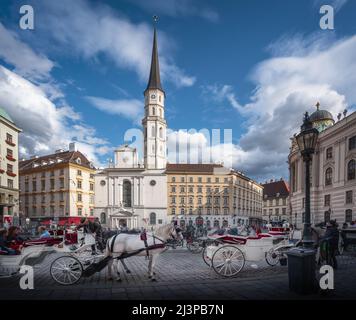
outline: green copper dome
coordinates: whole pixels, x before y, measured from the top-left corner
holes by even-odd
[[[319,132],[323,132],[326,129],[334,125],[336,123],[335,122],[332,115],[329,111],[325,110],[320,110],[320,104],[319,101],[316,105],[317,109],[314,113],[311,114],[309,120],[313,123],[313,127],[317,129],[318,129]]]
[[[6,111],[0,107],[0,116],[4,118],[10,122],[14,123],[13,121]]]

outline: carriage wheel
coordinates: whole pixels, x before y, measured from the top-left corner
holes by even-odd
[[[265,255],[265,259],[268,264],[268,265],[273,266],[277,265],[277,264],[279,261],[281,256],[281,252],[278,251],[273,249],[268,250]]]
[[[207,250],[208,246],[205,246],[202,252],[202,256],[203,260],[205,263],[206,264],[210,267],[211,267],[211,260],[207,255]]]
[[[50,267],[50,273],[53,280],[62,285],[71,285],[77,283],[80,279],[82,275],[83,269],[82,265],[79,260],[71,256],[61,256],[53,261]]]
[[[243,253],[240,249],[235,246],[231,245],[231,246],[227,245],[223,246],[216,250],[212,258],[212,266],[216,273],[222,276],[227,277],[232,277],[236,275],[241,271],[244,266],[245,262],[245,258]]]

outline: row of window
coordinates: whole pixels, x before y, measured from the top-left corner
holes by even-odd
[[[64,179],[65,178],[60,178],[59,181],[59,188],[61,189],[65,188]],[[35,192],[37,191],[37,182],[38,181],[34,180],[32,182],[32,191]],[[45,191],[46,189],[46,182],[45,180],[41,180],[41,191]],[[54,190],[55,188],[55,180],[51,179],[50,182],[50,190]],[[82,189],[82,182],[81,180],[77,180],[76,185],[77,189]],[[27,181],[25,181],[25,192],[29,192],[29,182]],[[94,191],[94,183],[90,183],[89,186],[90,191]]]
[[[178,214],[179,211],[181,215],[188,214],[192,215],[194,211],[195,212],[200,215],[205,214],[209,215],[213,214],[217,215],[221,213],[222,211],[225,216],[226,215],[230,214],[230,210],[229,208],[225,208],[222,210],[219,208],[207,208],[203,210],[203,208],[199,207],[196,209],[192,208],[177,208],[173,207],[171,210],[171,214],[174,215]],[[247,212],[253,212],[257,213],[262,211],[258,209],[257,209],[253,211],[250,207],[249,209],[246,209]],[[245,207],[241,209],[245,211],[245,209]],[[235,214],[235,210],[234,208],[234,212]]]
[[[348,204],[353,204],[353,190],[350,190],[345,192],[345,203]],[[331,195],[329,194],[325,195],[324,196],[324,206],[326,207],[330,207],[331,205]]]
[[[60,175],[58,176],[63,176],[64,174],[64,169],[59,169],[61,170],[53,170],[49,172],[49,176],[51,177],[55,177],[56,173],[56,172]],[[47,174],[46,170],[41,173],[41,178],[46,178]],[[78,169],[77,172],[77,176],[82,176],[82,170]],[[94,179],[94,174],[92,173],[90,173],[90,179]],[[37,177],[38,176],[34,175],[32,177],[33,181],[35,181]],[[27,175],[25,178],[27,182],[29,178],[29,177]]]
[[[229,183],[229,178],[221,178],[215,177],[214,181],[216,182],[214,183],[219,183],[223,181],[225,183]],[[185,177],[180,177],[180,182],[183,183],[188,182],[192,183],[194,182],[194,178],[192,177],[188,177],[190,178],[186,180]],[[212,179],[211,177],[207,177],[206,179],[206,183],[212,183]],[[179,180],[175,177],[172,177],[171,180],[172,183],[174,183],[178,181]],[[198,183],[202,183],[203,182],[203,178],[202,177],[198,177],[197,180]]]
[[[349,152],[350,151],[354,149],[356,149],[356,136],[354,136],[349,139],[348,148]],[[330,147],[326,149],[326,159],[332,159],[333,157],[333,147]]]
[[[180,214],[183,215],[187,214],[192,215],[193,215],[193,208],[184,209],[186,208],[181,208],[180,210]],[[211,216],[212,212],[216,215],[220,214],[220,210],[217,208],[213,209],[215,210],[207,209],[206,210],[206,214]],[[171,209],[171,214],[174,215],[178,214],[177,213],[176,207]],[[199,208],[196,210],[197,214],[202,215],[203,213],[201,212],[203,212],[202,208]],[[224,209],[223,212],[226,215],[230,214],[229,213],[229,209]]]
[[[224,205],[228,205],[229,203],[229,197],[221,197],[223,198],[217,197],[208,197],[207,196],[205,205],[210,205],[214,202],[214,205],[220,205],[222,199]],[[246,205],[250,204],[252,208],[254,203],[256,207],[261,206],[261,204],[257,202],[245,200],[246,199],[241,200],[241,198],[239,198],[239,203],[248,204]],[[203,203],[203,198],[199,197],[198,196],[197,201],[198,205]],[[174,204],[176,203],[176,197],[172,195],[171,199],[171,203]],[[180,203],[183,204],[186,202],[185,197],[179,197],[180,199]],[[189,204],[193,204],[194,200],[194,198],[190,197],[189,196],[188,201]],[[235,196],[233,204],[236,205],[236,201],[237,199]]]
[[[39,216],[47,216],[51,217],[55,216],[59,216],[70,215],[66,212],[65,214],[65,208],[62,206],[57,209],[53,206],[48,206],[50,207],[43,207],[42,206],[40,210],[37,210],[36,206],[31,208],[31,216],[36,216],[38,212]],[[78,216],[82,216],[83,214],[83,208],[79,207],[78,209],[77,207],[77,212]],[[25,215],[29,217],[29,213],[30,209],[27,207],[25,207]],[[95,209],[91,208],[89,210],[89,214],[90,216],[94,216],[94,210]]]
[[[266,201],[268,206],[275,206],[284,205],[284,207],[287,203],[287,199],[286,198],[280,199],[273,199],[273,200],[271,199]]]
[[[217,188],[206,187],[206,193],[211,195],[214,191],[214,194],[223,193],[223,195],[228,195],[229,193],[229,188],[226,188],[226,187],[221,190]],[[243,197],[247,196],[246,197],[253,200],[261,199],[261,197],[255,193],[245,192],[245,190],[239,190],[239,195]],[[194,193],[194,188],[193,186],[189,186],[187,189],[185,186],[180,186],[179,189],[180,193],[186,193],[186,190],[188,190],[188,193]],[[198,185],[195,189],[196,189],[196,193],[203,193],[203,187]],[[171,189],[171,193],[177,193],[177,189],[176,186],[172,186]],[[238,193],[236,188],[234,188],[234,195],[237,195]]]
[[[286,208],[281,208],[282,209],[280,212],[280,208],[276,208],[275,207],[274,211],[273,213],[273,209],[269,209],[268,212],[269,215],[273,215],[274,212],[275,215],[279,215],[281,211],[282,215],[286,215]],[[267,209],[264,209],[263,212],[264,215],[267,215]]]
[[[50,202],[54,202],[56,201],[56,197],[54,193],[53,193],[49,195]],[[60,192],[58,197],[58,201],[64,201],[64,193]],[[47,200],[48,195],[42,195],[41,198],[41,203],[46,203],[46,198]],[[78,202],[82,202],[82,195],[83,194],[79,193],[77,195],[77,200]],[[94,204],[94,195],[90,195],[89,199],[90,203],[90,204]],[[32,198],[32,204],[36,204],[37,202],[37,198],[38,197],[34,196]],[[29,204],[29,197],[27,196],[25,196],[25,204]]]
[[[346,211],[345,209],[345,222],[347,223],[351,223],[353,220],[353,214],[351,209],[347,209]],[[331,212],[329,211],[325,211],[324,214],[324,222],[330,222],[331,218]]]
[[[347,178],[349,181],[354,180],[356,179],[356,160],[353,159],[349,161],[347,165]],[[325,186],[329,186],[333,184],[333,171],[331,167],[330,167],[326,169],[325,174]]]

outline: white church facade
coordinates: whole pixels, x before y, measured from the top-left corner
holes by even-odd
[[[99,217],[102,224],[111,228],[118,228],[124,224],[129,228],[138,228],[142,227],[149,228],[167,223],[167,177],[165,173],[167,160],[166,149],[166,131],[167,127],[164,107],[165,93],[161,86],[157,44],[156,29],[154,31],[151,66],[148,84],[144,92],[145,104],[145,114],[142,122],[144,138],[143,163],[139,160],[138,150],[127,145],[122,146],[115,150],[114,161],[106,168],[98,171],[95,176],[95,216]]]

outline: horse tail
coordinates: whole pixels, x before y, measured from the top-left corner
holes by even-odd
[[[111,256],[114,250],[114,246],[117,235],[114,236],[110,239],[107,241],[107,255],[110,256]],[[111,239],[111,243],[110,245],[110,241]]]
[[[106,245],[107,255],[110,255],[111,254],[110,249],[110,240],[113,238],[111,238],[107,241]]]

